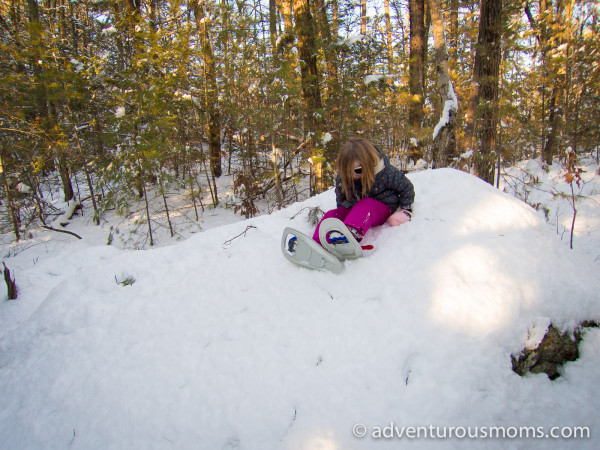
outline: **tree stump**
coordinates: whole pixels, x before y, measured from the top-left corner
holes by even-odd
[[[11,279],[10,271],[9,270],[4,262],[3,261],[4,271],[4,277],[7,287],[8,298],[9,300],[13,300],[17,298],[17,288],[14,277]]]

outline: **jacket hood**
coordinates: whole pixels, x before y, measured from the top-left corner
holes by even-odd
[[[391,164],[388,156],[381,150],[376,146],[375,147],[378,152],[380,156],[380,161],[377,165],[375,169],[375,173],[376,175],[387,167]]]

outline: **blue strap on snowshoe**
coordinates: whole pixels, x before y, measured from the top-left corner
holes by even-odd
[[[293,253],[295,245],[296,245],[297,241],[297,237],[295,236],[288,240],[288,251],[292,253]]]
[[[363,251],[361,246],[352,235],[350,231],[343,222],[336,218],[326,218],[320,223],[319,230],[319,239],[324,248],[336,256],[339,260],[356,259],[363,256]]]
[[[344,236],[341,236],[337,237],[330,237],[328,238],[329,242],[335,245],[335,244],[342,243],[349,243],[348,238]]]

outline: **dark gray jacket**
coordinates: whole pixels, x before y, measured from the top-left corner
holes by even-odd
[[[404,174],[404,173],[390,163],[389,159],[384,153],[380,151],[382,157],[384,162],[384,168],[376,174],[374,183],[371,189],[366,196],[377,200],[385,204],[390,207],[392,213],[399,209],[404,209],[412,211],[412,204],[414,200],[414,188],[412,183]],[[336,198],[337,206],[349,208],[353,207],[362,197],[362,186],[360,180],[355,181],[355,197],[351,199],[347,199],[342,188],[341,176],[337,174],[336,181]]]

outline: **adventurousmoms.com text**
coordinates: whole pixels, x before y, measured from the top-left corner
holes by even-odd
[[[353,435],[358,438],[367,438],[387,440],[392,439],[588,439],[592,437],[589,427],[575,426],[558,427],[526,426],[438,426],[431,425],[427,426],[399,426],[392,422],[385,426],[370,426],[360,423],[355,424],[352,429]]]

